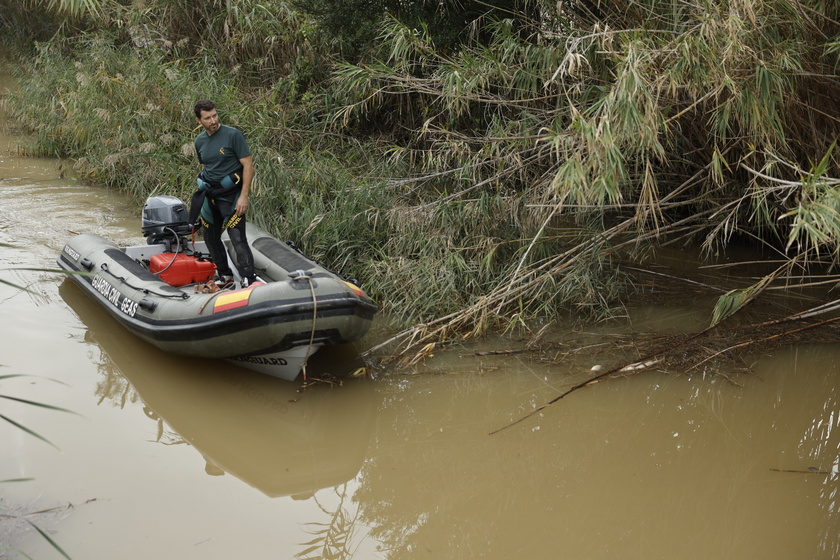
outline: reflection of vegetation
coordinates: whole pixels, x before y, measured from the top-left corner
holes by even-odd
[[[180,434],[170,429],[166,429],[166,423],[159,415],[147,406],[143,406],[143,411],[146,416],[156,422],[156,433],[155,442],[168,446],[173,445],[189,444]]]
[[[113,364],[110,357],[103,350],[98,368],[103,377],[97,382],[95,394],[99,396],[98,404],[108,401],[114,406],[124,409],[127,404],[141,402],[141,398],[128,379],[116,372],[120,369]],[[178,434],[172,430],[168,430],[164,421],[155,411],[144,405],[143,410],[144,414],[156,423],[156,430],[155,441],[164,445],[179,445],[188,443]]]
[[[111,401],[113,406],[117,406],[122,409],[129,403],[137,403],[140,397],[126,378],[119,374],[114,372],[119,370],[112,363],[109,356],[103,351],[99,362],[98,369],[103,377],[97,383],[95,393],[99,398],[98,404],[102,404],[106,400]]]
[[[316,495],[313,499],[320,509],[330,517],[327,523],[315,522],[307,524],[309,534],[315,537],[311,540],[300,545],[306,547],[294,557],[303,560],[313,560],[317,559],[330,560],[344,560],[352,557],[351,542],[353,538],[357,515],[349,512],[344,503],[350,500],[346,483],[334,489],[340,501],[333,511],[323,505]]]
[[[838,483],[840,479],[840,439],[837,432],[840,421],[838,414],[840,407],[840,386],[826,382],[822,387],[819,383],[809,383],[809,390],[820,393],[824,399],[824,406],[811,409],[814,417],[804,430],[798,445],[799,459],[808,469],[802,468],[799,472],[811,472],[827,475],[820,484],[818,493],[820,506],[827,515],[836,519],[840,512],[840,506],[837,501]],[[825,558],[840,558],[840,538],[834,524],[823,528],[820,535],[819,549]],[[821,363],[810,366],[816,371],[821,371]],[[832,363],[822,367],[833,368]],[[776,469],[782,471],[786,469]]]

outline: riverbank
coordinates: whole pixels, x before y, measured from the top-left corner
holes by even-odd
[[[151,191],[188,198],[197,168],[191,146],[196,131],[191,107],[198,96],[216,99],[223,122],[242,128],[251,142],[258,170],[251,218],[346,275],[356,278],[403,330],[393,353],[519,328],[538,334],[541,323],[562,321],[571,310],[594,320],[620,316],[640,285],[635,269],[646,269],[669,244],[703,247],[705,257],[726,259],[736,243],[746,243],[772,257],[773,266],[747,285],[727,286],[708,311],[717,323],[772,290],[839,279],[824,256],[835,254],[840,231],[836,218],[839,156],[832,143],[840,128],[840,108],[823,100],[837,98],[838,6],[823,4],[805,21],[779,2],[745,2],[750,26],[725,3],[714,0],[659,14],[646,9],[591,14],[550,4],[501,6],[446,5],[442,14],[414,3],[384,2],[382,13],[355,13],[342,3],[244,2],[209,13],[200,5],[165,2],[146,11],[64,5],[74,17],[45,11],[36,23],[62,29],[21,58],[19,94],[9,97],[15,116],[37,136],[35,153],[68,159],[84,179],[129,193],[137,208]]]

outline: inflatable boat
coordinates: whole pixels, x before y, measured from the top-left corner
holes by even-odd
[[[133,334],[167,352],[180,355],[224,359],[245,368],[288,380],[295,380],[310,355],[322,347],[352,342],[364,336],[370,328],[377,308],[355,282],[344,278],[305,256],[291,244],[281,242],[256,226],[247,224],[247,238],[253,254],[258,281],[246,286],[236,273],[232,283],[218,290],[214,282],[215,270],[203,242],[192,242],[185,204],[175,197],[159,196],[147,200],[143,213],[143,231],[147,245],[120,247],[97,234],[85,233],[73,237],[66,243],[57,261],[79,287]]]

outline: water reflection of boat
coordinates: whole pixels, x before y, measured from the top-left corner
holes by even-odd
[[[102,367],[110,379],[97,388],[101,398],[125,398],[126,388],[115,390],[112,386],[121,382],[120,374],[129,381],[145,405],[145,413],[152,419],[161,419],[181,438],[199,451],[207,461],[207,473],[214,474],[229,473],[272,497],[308,495],[317,490],[338,485],[355,477],[364,461],[373,426],[373,390],[366,380],[351,380],[339,387],[315,386],[300,394],[292,385],[218,361],[181,357],[165,353],[118,328],[112,317],[98,312],[95,304],[71,282],[64,281],[58,292],[87,327],[86,339],[99,345],[102,351]],[[339,375],[357,366],[354,351],[349,348],[343,360],[335,362],[336,354],[313,358],[309,371],[314,375],[327,371]]]

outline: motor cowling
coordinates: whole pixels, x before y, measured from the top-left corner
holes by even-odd
[[[167,195],[149,196],[144,206],[142,216],[142,233],[147,240],[148,244],[169,244],[177,241],[180,237],[189,236],[193,230],[189,220],[189,214],[187,206],[177,197]]]

